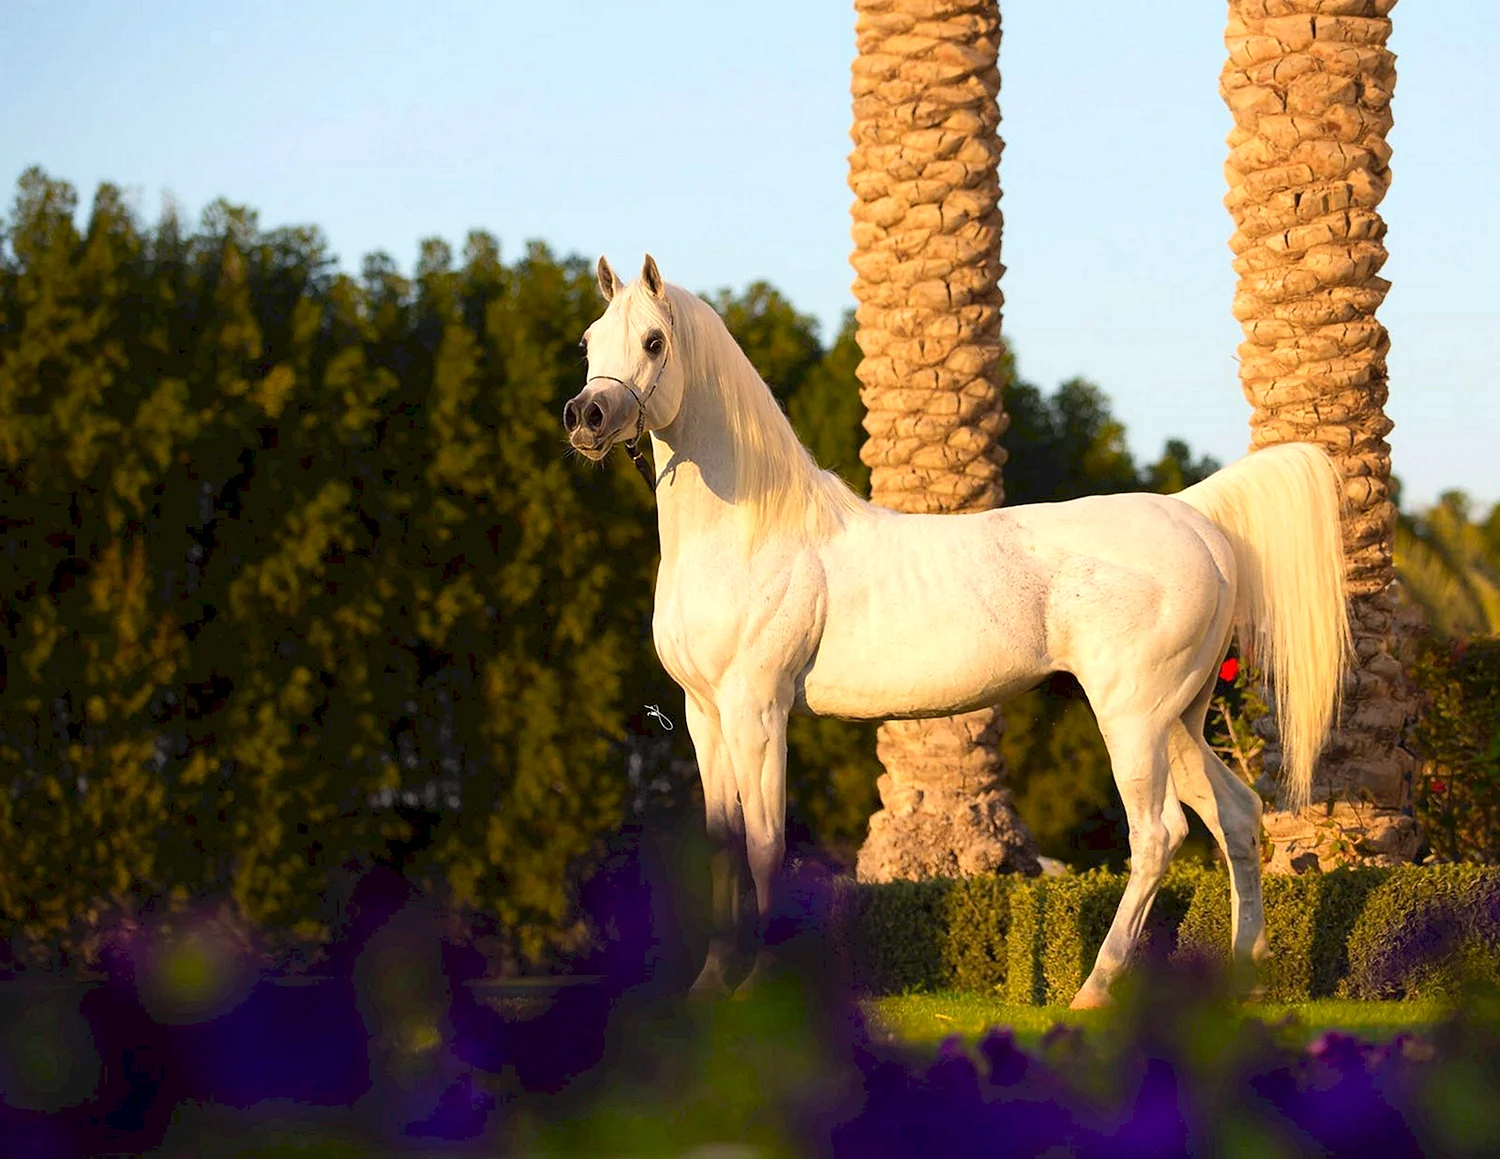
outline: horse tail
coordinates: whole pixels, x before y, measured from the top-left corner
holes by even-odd
[[[1341,705],[1344,680],[1352,648],[1346,599],[1340,518],[1343,487],[1338,469],[1322,450],[1306,443],[1292,443],[1261,449],[1174,496],[1206,516],[1226,535],[1232,547],[1237,575],[1235,627],[1245,659],[1270,671],[1282,749],[1282,804],[1296,810],[1309,802],[1313,767]]]

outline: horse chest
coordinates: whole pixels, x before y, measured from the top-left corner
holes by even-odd
[[[723,656],[729,650],[730,626],[722,615],[716,615],[702,593],[679,589],[666,590],[658,586],[653,619],[653,636],[657,653],[666,671],[684,688],[703,691],[712,684],[714,674],[723,668]]]
[[[653,619],[653,635],[657,653],[668,673],[685,688],[704,693],[714,692],[730,672],[787,673],[803,663],[820,627],[820,602],[803,568],[791,560],[776,568],[734,566],[717,559],[687,568],[663,568],[658,576]]]

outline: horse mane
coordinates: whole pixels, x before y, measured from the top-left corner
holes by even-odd
[[[653,321],[670,335],[668,357],[681,357],[687,391],[699,392],[690,405],[708,405],[721,412],[732,440],[734,503],[744,513],[752,543],[776,533],[824,537],[843,527],[850,516],[869,507],[834,471],[822,469],[798,437],[773,394],[710,304],[676,285],[665,286],[672,313],[671,325],[657,300],[642,289],[629,307],[654,312]]]

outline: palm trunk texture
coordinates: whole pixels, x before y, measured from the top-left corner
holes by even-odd
[[[856,0],[858,55],[853,67],[854,149],[850,157],[858,343],[864,356],[858,371],[868,439],[860,455],[871,470],[872,501],[897,511],[919,513],[978,511],[998,506],[1003,500],[1001,435],[1007,426],[1000,379],[1001,337],[998,93],[999,12],[996,0]],[[858,877],[867,881],[970,875],[1007,869],[1038,873],[1035,844],[1013,810],[999,750],[1001,715],[993,709],[937,720],[885,722],[878,732],[881,801],[857,861]]]
[[[1395,648],[1392,550],[1396,513],[1391,496],[1387,369],[1388,334],[1375,316],[1390,284],[1377,275],[1387,256],[1379,205],[1388,187],[1395,58],[1386,46],[1394,0],[1230,0],[1221,93],[1233,115],[1225,202],[1237,228],[1230,243],[1239,280],[1233,308],[1246,336],[1239,349],[1241,385],[1251,405],[1254,448],[1297,440],[1319,444],[1334,456],[1346,478],[1345,551],[1356,654],[1340,724],[1324,753],[1313,782],[1313,806],[1298,815],[1268,810],[1265,826],[1273,849],[1271,870],[1304,870],[1352,861],[1390,864],[1410,860],[1421,839],[1407,815],[1414,759],[1401,746],[1410,706]]]

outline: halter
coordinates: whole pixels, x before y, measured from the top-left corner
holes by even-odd
[[[597,380],[613,381],[628,390],[637,403],[638,412],[635,435],[623,443],[631,459],[650,489],[654,492],[657,486],[657,477],[645,460],[639,449],[639,441],[643,433],[646,419],[646,407],[666,368],[670,348],[664,348],[661,362],[643,397],[632,384],[613,376],[603,375],[593,375],[586,381],[585,386]],[[669,334],[675,329],[670,302],[663,297],[663,304],[666,309]]]

